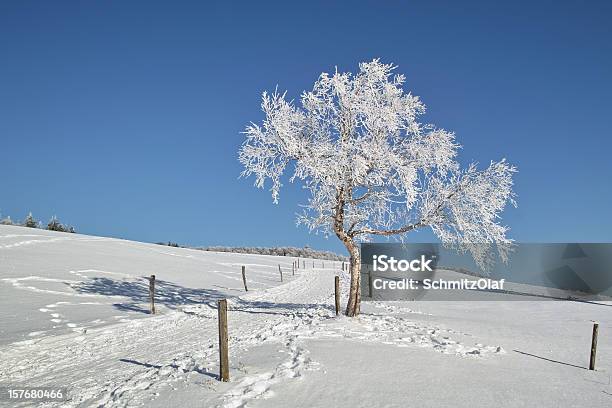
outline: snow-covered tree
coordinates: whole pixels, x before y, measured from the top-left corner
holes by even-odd
[[[50,220],[47,225],[47,230],[62,232],[75,233],[75,231],[74,227],[62,224],[58,219],[57,216],[53,216]]]
[[[31,212],[26,217],[23,223],[24,226],[27,227],[34,228],[38,228],[38,221],[35,220]]]
[[[0,220],[0,225],[15,225],[10,217],[11,216],[7,216],[7,217]]]
[[[244,166],[243,176],[255,175],[255,185],[261,189],[269,178],[274,202],[278,202],[283,175],[291,165],[290,182],[300,180],[308,190],[310,195],[303,214],[298,216],[298,224],[304,224],[311,230],[337,235],[350,254],[351,284],[346,314],[353,317],[360,312],[360,264],[358,242],[371,240],[373,236],[397,236],[401,239],[409,232],[428,226],[445,245],[471,252],[477,263],[485,267],[495,251],[505,260],[511,240],[506,237],[507,228],[499,223],[500,214],[508,203],[515,205],[512,176],[516,169],[503,159],[479,171],[475,163],[462,170],[456,160],[458,148],[454,133],[419,121],[426,108],[418,97],[403,91],[405,77],[394,73],[395,66],[375,60],[359,64],[358,74],[345,73],[321,74],[312,90],[301,94],[301,107],[286,99],[286,93],[263,93],[262,109],[266,117],[261,125],[252,123],[245,129],[246,139],[239,152],[239,160]]]
[[[53,231],[59,231],[64,232],[64,228],[62,224],[59,221],[56,216],[53,216],[47,225],[47,229]]]

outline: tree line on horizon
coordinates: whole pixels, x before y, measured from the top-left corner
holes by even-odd
[[[269,248],[261,247],[235,247],[211,246],[209,247],[195,248],[201,250],[215,252],[229,252],[251,254],[282,256],[305,258],[310,258],[340,261],[347,261],[346,257],[330,251],[316,250],[309,247],[300,248],[294,247],[273,247]]]
[[[168,241],[170,242],[157,242],[158,245],[187,248],[211,252],[225,252],[249,254],[263,255],[282,256],[301,258],[310,258],[337,261],[347,261],[346,257],[330,251],[320,250],[313,249],[307,246],[302,248],[285,246],[281,247],[240,247],[218,246],[194,247],[182,246],[174,242]]]
[[[61,223],[57,217],[53,215],[45,227],[42,222],[35,219],[31,212],[25,217],[25,218],[22,222],[14,221],[8,216],[0,220],[0,225],[4,225],[21,226],[31,228],[46,229],[46,230],[62,232],[72,233],[76,232],[75,228],[66,224]]]

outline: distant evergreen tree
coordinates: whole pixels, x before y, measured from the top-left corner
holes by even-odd
[[[7,217],[1,220],[0,221],[0,225],[14,225],[13,221],[11,220],[10,216],[7,216]]]
[[[59,222],[58,218],[55,216],[53,216],[47,225],[47,229],[53,231],[65,232],[70,233],[75,233],[75,229],[71,226],[65,225]]]
[[[38,223],[34,218],[31,211],[25,219],[23,224],[25,227],[34,228],[38,228]]]
[[[53,231],[66,232],[66,228],[59,222],[56,216],[53,216],[47,225],[47,229],[51,231]]]

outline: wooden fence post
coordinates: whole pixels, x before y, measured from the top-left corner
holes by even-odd
[[[294,276],[295,275],[296,263],[297,262],[293,261],[292,268],[292,276]]]
[[[279,263],[278,267],[280,275],[280,281],[283,282],[283,276],[280,264]]]
[[[340,291],[339,276],[335,276],[335,309],[336,317],[339,313],[340,307]]]
[[[155,307],[155,296],[154,298],[155,290],[155,279],[156,279],[155,275],[151,275],[149,285],[150,308],[150,313],[152,314],[156,314]]]
[[[219,334],[220,371],[220,380],[225,382],[229,381],[229,371],[228,338],[227,315],[227,299],[218,300],[218,312]]]
[[[589,370],[595,370],[596,352],[597,347],[598,329],[598,323],[594,323],[593,328],[592,335],[592,339],[590,357]]]
[[[246,291],[248,291],[246,278],[246,274],[245,270],[246,268],[243,264],[242,269],[242,277],[245,290]]]

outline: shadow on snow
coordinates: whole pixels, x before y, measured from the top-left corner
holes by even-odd
[[[103,277],[96,277],[70,286],[79,293],[95,294],[105,296],[118,296],[128,298],[129,301],[114,304],[113,306],[120,310],[144,313],[149,313],[148,305],[149,301],[149,278],[144,278],[137,280],[116,280]],[[208,303],[219,299],[226,298],[227,294],[216,290],[188,288],[168,281],[155,280],[155,305],[162,305],[170,309],[175,309],[179,306]]]
[[[170,309],[175,309],[180,306],[202,304],[207,304],[216,309],[216,301],[225,298],[230,299],[230,311],[257,314],[265,314],[295,316],[308,316],[315,310],[323,309],[332,312],[334,308],[330,305],[293,303],[277,303],[266,301],[253,301],[232,297],[225,292],[213,289],[205,289],[189,288],[164,280],[155,280],[155,304],[164,306]],[[149,313],[149,279],[145,277],[138,280],[116,280],[103,277],[96,277],[70,286],[79,293],[95,294],[105,296],[118,296],[127,298],[127,301],[113,304],[115,308],[128,312]]]

